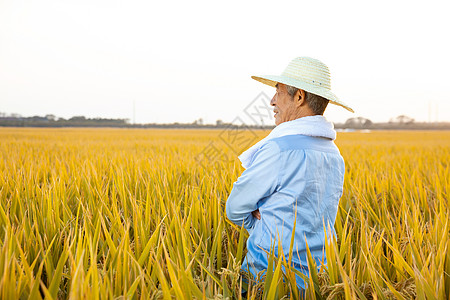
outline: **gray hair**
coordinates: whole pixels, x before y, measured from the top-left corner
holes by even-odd
[[[311,109],[315,115],[323,115],[324,112],[329,102],[329,100],[321,96],[305,91],[305,100],[308,105]],[[299,89],[295,87],[287,85],[286,84],[287,91],[290,96],[293,97]]]

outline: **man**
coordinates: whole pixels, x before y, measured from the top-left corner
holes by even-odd
[[[294,239],[291,265],[308,276],[306,242],[318,266],[326,260],[324,248],[325,238],[324,230],[328,228],[327,237],[334,233],[334,226],[339,200],[343,192],[344,172],[344,161],[334,142],[336,135],[333,125],[322,116],[329,102],[341,106],[352,112],[354,111],[336,98],[330,89],[330,75],[327,66],[318,60],[306,57],[300,57],[291,61],[281,76],[251,76],[256,80],[276,88],[276,92],[270,103],[274,108],[276,126],[269,135],[239,156],[245,170],[234,184],[226,204],[227,217],[238,226],[243,225],[250,233],[247,243],[247,254],[242,265],[242,270],[249,270],[255,278],[259,272],[267,270],[268,264],[267,253],[273,245],[277,256],[280,241],[286,260],[288,260],[292,234]],[[297,284],[302,290],[306,285],[300,276],[296,276]]]

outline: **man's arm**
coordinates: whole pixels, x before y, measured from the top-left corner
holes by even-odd
[[[248,229],[252,228],[256,218],[251,213],[257,209],[258,201],[272,194],[276,189],[279,184],[280,156],[280,151],[278,145],[274,142],[270,141],[255,153],[254,159],[250,167],[246,169],[234,184],[226,203],[226,207],[227,217],[234,223],[241,226],[244,219],[244,227]]]

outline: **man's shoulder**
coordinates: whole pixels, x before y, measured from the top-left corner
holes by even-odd
[[[272,139],[271,142],[276,145],[280,152],[296,150],[312,150],[340,154],[339,150],[333,141],[333,140],[326,138],[309,136],[298,134],[293,135],[288,135]],[[275,147],[273,144],[271,147]]]

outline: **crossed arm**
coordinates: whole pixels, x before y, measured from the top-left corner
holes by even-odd
[[[241,226],[244,221],[244,226],[247,230],[252,228],[256,219],[260,219],[260,215],[257,203],[262,199],[274,193],[279,184],[280,156],[280,151],[278,145],[274,142],[269,141],[265,144],[255,153],[253,162],[249,168],[245,170],[235,183],[226,203],[226,209],[227,217],[234,223]]]

